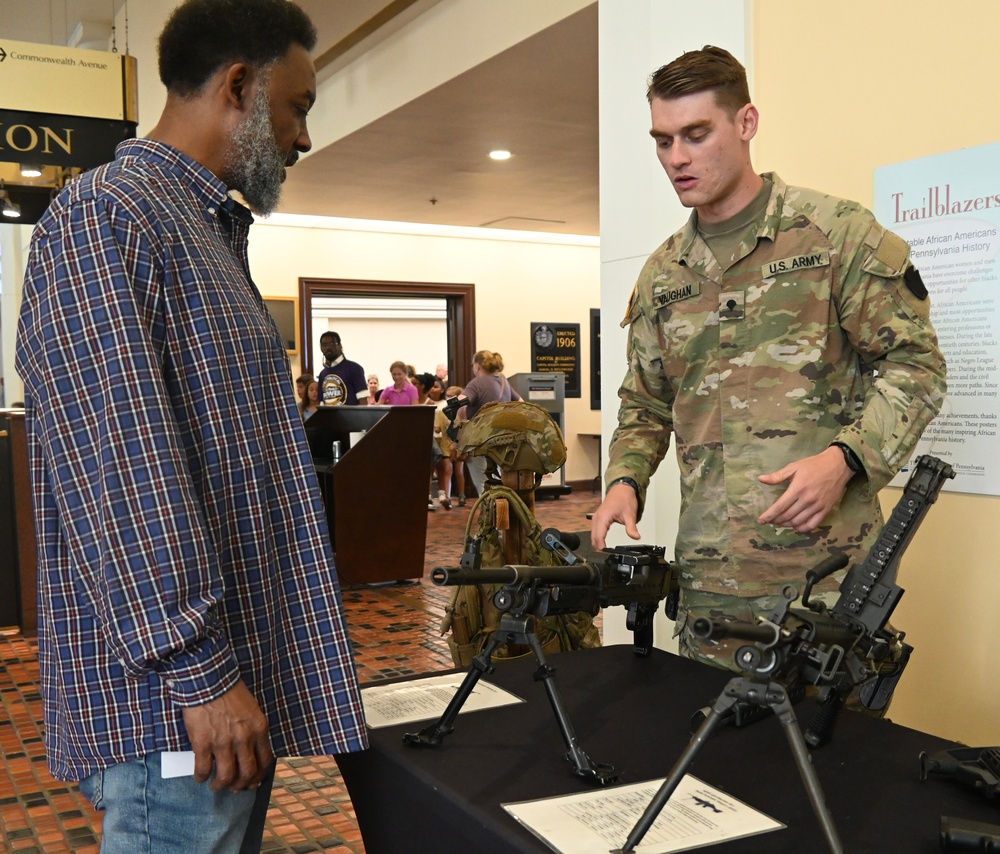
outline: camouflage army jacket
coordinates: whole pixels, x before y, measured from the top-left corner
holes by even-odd
[[[877,223],[872,214],[856,203],[785,184],[772,173],[773,188],[754,245],[742,245],[725,271],[697,232],[694,217],[650,256],[638,278],[622,326],[628,326],[628,372],[620,391],[619,424],[610,446],[607,482],[628,475],[640,485],[640,508],[650,479],[674,436],[681,477],[681,509],[676,553],[683,586],[744,597],[775,593],[787,582],[801,582],[806,571],[829,553],[845,551],[852,561],[864,556],[883,525],[876,494],[900,469],[926,425],[938,411],[945,391],[945,365],[929,315],[929,297],[909,263],[909,245]],[[834,441],[846,443],[863,462],[865,472],[852,480],[842,500],[814,533],[804,534],[755,521],[787,487],[759,484],[757,477],[824,450]]]

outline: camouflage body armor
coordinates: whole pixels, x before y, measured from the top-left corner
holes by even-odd
[[[556,471],[566,460],[566,449],[559,428],[546,410],[531,402],[488,403],[463,427],[458,440],[460,453],[487,456],[497,465],[506,484],[530,479],[530,487],[517,490],[507,485],[490,484],[471,510],[465,529],[465,546],[477,539],[483,568],[499,567],[511,562],[537,566],[565,565],[558,555],[541,547],[541,529],[531,510],[535,481],[544,474]],[[448,642],[456,666],[467,668],[486,644],[502,618],[492,602],[501,585],[458,585],[442,625],[442,633],[452,630]],[[583,612],[535,619],[539,641],[545,653],[600,646],[600,638],[590,614]],[[493,660],[504,660],[531,654],[527,648],[506,644],[494,651]],[[508,540],[516,536],[516,544]]]

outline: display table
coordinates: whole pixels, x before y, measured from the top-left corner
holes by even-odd
[[[436,854],[507,854],[551,851],[503,810],[499,804],[572,793],[586,789],[563,757],[564,746],[542,684],[532,680],[533,660],[501,664],[487,680],[525,699],[526,703],[459,715],[454,732],[436,749],[402,745],[402,734],[425,726],[412,724],[371,731],[371,749],[361,754],[337,757],[354,806],[368,854],[396,854],[403,851],[432,851]],[[938,833],[941,814],[1000,824],[997,806],[950,779],[918,780],[918,754],[954,747],[949,741],[855,713],[843,712],[836,726],[833,742],[814,752],[814,763],[846,853],[919,854],[939,851]],[[661,651],[643,660],[624,645],[551,656],[557,682],[581,745],[595,762],[615,764],[628,783],[665,777],[688,742],[690,714],[716,698],[730,675]],[[787,825],[787,829],[711,847],[729,854],[779,852],[823,852],[827,850],[780,723],[773,716],[740,730],[726,726],[704,745],[690,773]],[[813,706],[809,701],[797,706],[797,715],[808,722]]]

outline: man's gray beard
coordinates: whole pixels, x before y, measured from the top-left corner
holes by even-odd
[[[265,217],[272,213],[279,203],[285,167],[286,157],[279,149],[271,122],[266,78],[262,78],[256,88],[249,115],[236,127],[227,152],[225,179],[229,187],[239,191],[252,209],[257,213]]]

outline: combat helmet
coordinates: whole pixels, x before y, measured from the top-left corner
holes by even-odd
[[[524,401],[492,402],[485,405],[463,426],[458,439],[459,453],[475,456],[486,456],[494,461],[501,469],[509,471],[528,470],[541,474],[554,472],[562,466],[566,459],[566,449],[560,429],[549,413],[539,405]]]

